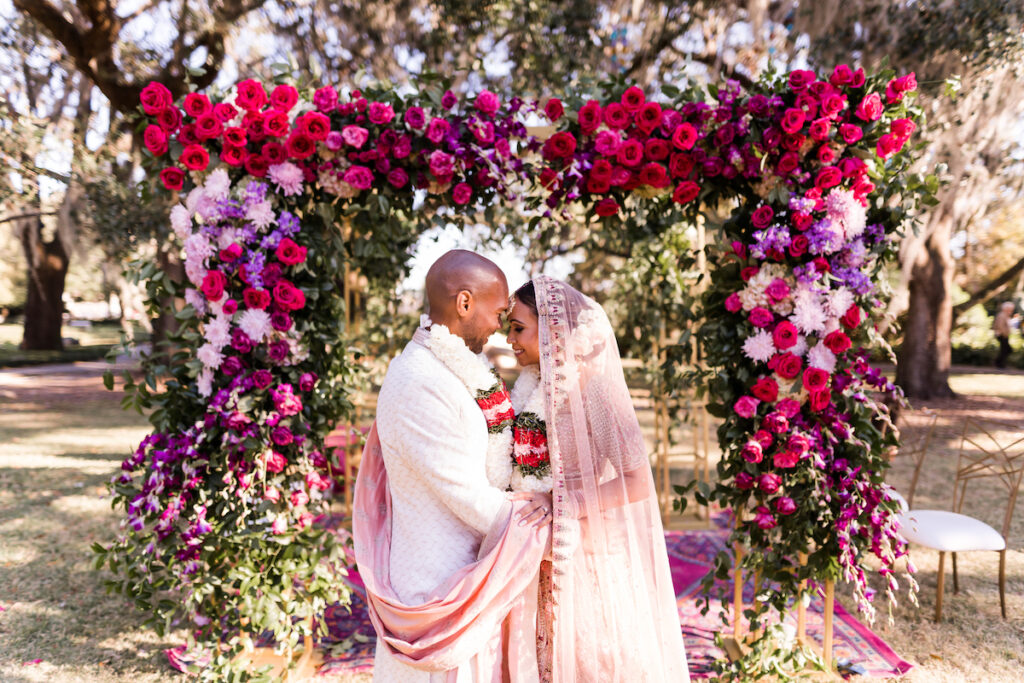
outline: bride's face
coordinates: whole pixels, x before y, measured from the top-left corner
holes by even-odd
[[[524,367],[539,364],[538,317],[530,307],[517,298],[509,319],[510,325],[507,341],[512,347],[519,366]]]

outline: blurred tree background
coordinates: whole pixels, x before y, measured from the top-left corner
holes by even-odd
[[[868,0],[672,2],[613,0],[591,2],[375,0],[0,0],[0,149],[6,174],[0,186],[0,307],[24,311],[23,346],[59,349],[62,300],[69,283],[74,297],[118,298],[123,320],[134,296],[118,270],[129,256],[149,255],[172,275],[178,268],[177,247],[166,229],[165,206],[149,200],[137,186],[140,148],[132,118],[142,86],[158,79],[178,95],[194,84],[224,89],[247,76],[270,78],[278,64],[291,64],[311,81],[358,86],[374,80],[413,82],[427,70],[453,76],[458,87],[472,92],[484,86],[505,95],[538,98],[591,91],[599,79],[624,77],[646,86],[753,79],[766,68],[829,68],[843,62],[874,68],[887,61],[899,71],[916,71],[929,121],[920,133],[919,173],[939,176],[939,203],[913,219],[918,228],[904,239],[900,268],[892,273],[891,336],[901,343],[899,381],[912,397],[949,396],[948,373],[954,342],[984,346],[991,343],[990,316],[997,300],[1024,296],[1024,200],[1021,195],[1024,132],[1021,9],[1014,0]],[[578,284],[610,301],[647,290],[664,299],[663,305],[615,312],[630,350],[642,356],[657,319],[682,326],[693,283],[661,279],[668,257],[689,273],[696,226],[658,246],[646,241],[645,221],[674,222],[673,216],[627,216],[621,229],[581,221],[552,234],[531,234],[500,209],[493,214],[496,238],[513,236],[527,243],[531,262],[562,256],[574,259]],[[168,321],[155,320],[156,338]]]

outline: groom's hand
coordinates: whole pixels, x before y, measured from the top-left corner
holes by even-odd
[[[552,517],[552,499],[550,493],[528,492],[515,492],[509,498],[514,501],[528,501],[517,514],[520,527],[532,522],[535,528],[539,528],[551,521]]]

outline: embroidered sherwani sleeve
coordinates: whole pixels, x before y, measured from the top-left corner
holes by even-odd
[[[393,427],[392,437],[407,469],[419,475],[424,485],[461,520],[482,535],[486,534],[498,518],[507,502],[504,492],[490,485],[486,477],[485,453],[472,452],[462,430],[463,418],[459,407],[434,388],[420,386],[400,400],[390,402],[386,409],[391,413],[388,421]]]

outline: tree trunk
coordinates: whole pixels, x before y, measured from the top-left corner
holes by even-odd
[[[930,399],[955,396],[948,383],[951,360],[951,344],[952,304],[951,289],[954,265],[949,249],[953,218],[944,212],[930,227],[930,235],[915,255],[909,289],[909,305],[904,332],[904,341],[899,351],[896,382],[910,398]]]
[[[37,218],[23,220],[19,226],[19,237],[22,244],[28,266],[28,287],[25,309],[22,348],[26,350],[63,350],[61,333],[63,309],[62,297],[69,263],[69,259],[59,235],[55,234],[49,241],[43,240],[43,222]]]

